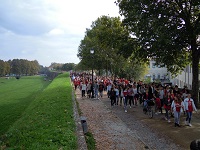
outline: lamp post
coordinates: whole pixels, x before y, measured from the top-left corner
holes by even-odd
[[[93,59],[92,61],[92,83],[91,87],[92,91],[92,98],[94,98],[94,84],[93,81],[94,83],[93,78],[93,73],[94,75],[93,70]],[[94,50],[95,49],[91,49],[90,52],[92,54],[92,58],[93,58]]]

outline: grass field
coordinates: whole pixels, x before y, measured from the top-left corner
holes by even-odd
[[[43,77],[38,76],[35,76],[31,77],[22,77],[22,78],[18,80],[14,78],[6,79],[4,78],[0,78],[0,135],[1,135],[7,131],[14,122],[20,118],[25,110],[29,105],[35,98],[37,94],[41,92],[42,90],[48,86],[49,82],[43,80]]]
[[[75,131],[75,123],[73,117],[72,91],[70,83],[69,74],[63,74],[54,79],[50,85],[42,92],[39,92],[39,94],[33,93],[35,96],[35,98],[26,109],[24,106],[25,111],[21,112],[18,119],[16,119],[14,124],[10,125],[7,132],[0,138],[0,144],[2,149],[23,149],[34,150],[38,149],[43,150],[51,150],[60,149],[73,150],[77,149],[77,139]],[[22,107],[23,103],[21,102],[30,97],[22,94],[20,98],[15,102],[6,103],[4,99],[0,105],[10,107],[16,105],[20,105],[17,107]],[[42,86],[37,85],[39,89],[42,89]],[[21,79],[17,81],[14,81],[15,83],[20,82]],[[12,89],[10,93],[14,92]],[[25,90],[28,88],[24,88]],[[9,112],[6,113],[9,114]]]

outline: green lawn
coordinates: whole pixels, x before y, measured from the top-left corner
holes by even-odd
[[[18,80],[14,78],[7,79],[3,78],[0,78],[0,135],[1,135],[7,131],[14,122],[20,118],[25,110],[29,105],[35,98],[37,94],[41,92],[49,83],[48,81],[43,81],[43,77],[37,76],[33,76],[31,77],[22,77],[22,78]]]
[[[29,106],[23,113],[20,118],[15,122],[3,136],[1,136],[0,142],[1,148],[14,149],[20,149],[37,150],[35,149],[44,150],[54,150],[58,149],[73,150],[77,149],[77,139],[75,129],[75,124],[73,116],[72,89],[70,83],[69,74],[63,74],[55,78],[49,86],[42,92],[38,94],[33,94],[37,96],[36,97]],[[14,105],[18,105],[20,102],[13,104]],[[40,85],[40,90],[42,87]],[[11,103],[6,105],[11,105]],[[3,103],[6,104],[6,102]]]

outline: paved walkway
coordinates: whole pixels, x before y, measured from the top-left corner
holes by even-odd
[[[77,90],[76,93],[77,100],[83,116],[87,117],[87,121],[89,132],[93,133],[96,143],[97,150],[134,150],[151,149],[174,150],[189,149],[189,145],[191,141],[195,139],[200,138],[200,123],[199,114],[194,114],[192,121],[193,126],[191,127],[183,125],[184,117],[182,117],[182,125],[180,128],[174,127],[173,120],[170,124],[163,119],[164,115],[160,114],[156,116],[152,119],[149,119],[146,115],[142,113],[142,106],[136,106],[128,109],[128,113],[125,113],[122,106],[118,106],[110,107],[110,100],[106,96],[99,100],[95,99],[81,98],[80,90]]]

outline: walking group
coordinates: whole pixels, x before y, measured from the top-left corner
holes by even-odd
[[[180,119],[182,113],[187,115],[185,121],[185,125],[192,126],[191,122],[192,116],[193,111],[197,111],[196,107],[190,93],[188,89],[186,88],[180,90],[177,85],[175,87],[171,87],[168,85],[164,86],[164,85],[154,83],[146,84],[141,81],[133,81],[122,78],[118,78],[96,77],[92,83],[90,74],[72,74],[71,77],[74,84],[75,90],[79,87],[82,93],[82,98],[86,97],[99,99],[103,97],[103,93],[106,93],[106,95],[110,100],[111,107],[118,105],[123,107],[125,113],[134,106],[142,106],[144,112],[150,102],[154,104],[153,108],[154,108],[156,115],[160,114],[164,114],[166,122],[171,122],[171,118],[174,118],[174,127],[180,127]]]

